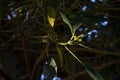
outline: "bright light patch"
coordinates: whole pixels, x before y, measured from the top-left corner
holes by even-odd
[[[10,20],[11,20],[11,16],[9,15],[7,15],[7,19]]]
[[[29,14],[29,12],[26,13],[26,17],[28,20]]]
[[[99,37],[98,36],[98,34],[94,35],[95,38]]]
[[[40,80],[46,80],[47,76],[46,78],[44,74],[42,74],[40,78]],[[56,76],[52,79],[55,80],[61,80],[61,78]]]
[[[53,80],[60,80],[62,79],[58,77],[54,77]]]
[[[29,12],[27,12],[25,17],[24,22],[28,20],[29,18]]]
[[[84,31],[87,31],[88,29],[89,28],[85,28]]]
[[[80,33],[81,32],[83,31],[83,28],[80,28],[78,29]]]
[[[96,27],[98,24],[99,23],[95,23]]]
[[[86,11],[87,7],[87,6],[84,5],[82,8],[82,11]]]
[[[92,3],[93,1],[93,3],[97,1],[95,0],[91,0]]]
[[[93,30],[89,32],[88,31],[88,35],[91,35],[94,31],[94,33],[98,33],[98,31],[97,30]]]
[[[42,74],[40,80],[44,80],[45,77],[44,74]]]
[[[92,38],[93,32],[94,34],[94,38],[97,38],[98,36],[98,31],[97,30],[93,30],[87,33],[89,34],[86,36],[88,36],[88,40],[91,40]]]
[[[78,28],[79,32],[86,31],[89,29],[87,28],[79,28],[79,30]]]
[[[104,26],[107,26],[108,22],[109,21],[105,21],[101,23],[103,27]]]
[[[107,16],[104,16],[105,19],[107,19]]]
[[[14,18],[18,15],[13,11],[11,12],[12,16],[13,18],[14,16]]]
[[[47,76],[45,76],[42,72],[40,79],[41,80],[45,80],[49,77]]]

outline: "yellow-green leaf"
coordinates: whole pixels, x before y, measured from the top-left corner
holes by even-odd
[[[71,33],[73,33],[73,30],[69,20],[67,18],[61,11],[60,14],[64,22],[69,26]]]
[[[49,23],[51,26],[52,27],[54,27],[55,18],[53,18],[48,15],[48,19]]]
[[[49,24],[52,26],[50,27],[54,27],[54,25],[56,14],[55,9],[51,7],[48,7],[47,12],[48,10],[48,18]]]

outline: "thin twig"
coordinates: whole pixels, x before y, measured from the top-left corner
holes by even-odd
[[[9,43],[18,37],[20,34],[19,34],[14,37],[10,39],[4,43],[0,45],[0,47],[1,47]]]
[[[80,51],[86,51],[96,53],[106,55],[107,55],[120,56],[120,53],[108,51],[104,51],[96,49],[88,49],[82,48],[78,48],[78,50],[77,48],[75,52]],[[74,50],[75,50],[75,49],[74,48]]]
[[[22,42],[22,46],[25,59],[26,65],[30,74],[31,71],[31,68],[30,63],[28,59],[28,54],[26,48],[26,43],[25,36],[23,35],[21,36]]]
[[[80,48],[70,48],[73,53],[75,53],[79,51],[83,51],[88,52],[91,54],[95,54],[98,53],[96,54],[107,55],[116,56],[120,56],[120,52],[115,52],[109,51],[105,51],[97,49],[92,49],[94,48],[90,49],[82,48],[78,47]],[[51,49],[51,51],[55,51],[57,49]],[[63,48],[62,48],[62,50],[67,50]]]
[[[32,70],[32,72],[30,76],[30,80],[34,80],[35,73],[37,68],[38,64],[42,65],[42,60],[43,62],[44,57],[46,54],[44,49],[43,49],[41,54],[40,52],[40,55],[37,59]],[[40,66],[38,67],[42,69],[42,67]]]

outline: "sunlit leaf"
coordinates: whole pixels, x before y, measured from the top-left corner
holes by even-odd
[[[60,14],[63,20],[69,27],[71,31],[72,34],[72,27],[69,20],[67,18],[61,11]]]
[[[94,70],[90,67],[86,65],[84,65],[85,68],[89,75],[95,80],[104,80],[102,76],[96,71]]]
[[[54,27],[54,25],[56,14],[55,9],[51,7],[48,7],[48,17],[49,25],[50,23],[51,27]]]
[[[49,16],[48,15],[48,20],[50,25],[53,27],[54,27],[55,18],[53,18]]]

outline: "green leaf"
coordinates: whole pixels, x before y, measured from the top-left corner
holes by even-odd
[[[104,80],[102,76],[96,71],[94,70],[90,67],[86,65],[84,65],[85,68],[88,74],[95,80]]]
[[[71,33],[73,32],[72,29],[72,27],[69,20],[67,18],[61,11],[60,14],[64,22],[69,26]]]
[[[63,62],[63,53],[61,49],[57,46],[57,49],[60,60],[60,64],[62,68]]]
[[[54,27],[55,18],[53,18],[48,15],[48,19],[49,23],[51,26],[52,27]]]
[[[48,18],[49,24],[52,26],[50,27],[54,27],[54,25],[56,14],[55,9],[51,7],[49,7],[48,10]]]
[[[57,74],[57,65],[54,59],[54,58],[51,57],[51,60],[49,66],[50,64],[53,68],[54,66],[54,68]]]
[[[75,31],[83,24],[80,22],[76,24],[73,26],[73,31],[75,34]]]

